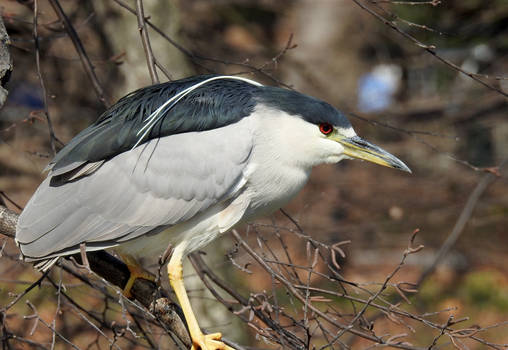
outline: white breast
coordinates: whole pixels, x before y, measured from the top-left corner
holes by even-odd
[[[247,190],[250,202],[245,217],[250,220],[259,216],[268,214],[282,207],[298,193],[306,183],[310,175],[312,168],[316,164],[312,156],[312,145],[307,143],[309,130],[313,126],[297,117],[261,106],[252,116],[256,121],[256,134],[254,138],[255,142],[247,171]]]

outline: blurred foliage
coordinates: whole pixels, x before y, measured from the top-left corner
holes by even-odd
[[[422,310],[428,309],[434,305],[439,304],[447,300],[461,300],[470,308],[476,309],[476,311],[487,309],[497,312],[504,313],[508,312],[508,283],[505,274],[498,270],[486,269],[481,269],[469,272],[462,276],[449,281],[444,281],[437,277],[431,278],[424,283],[415,301]]]
[[[467,274],[463,282],[459,288],[460,293],[464,295],[468,303],[475,307],[479,308],[490,307],[497,311],[505,313],[508,312],[508,286],[505,275],[498,271],[490,271],[477,271]]]

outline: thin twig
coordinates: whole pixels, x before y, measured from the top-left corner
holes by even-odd
[[[291,86],[281,81],[265,70],[266,64],[262,65],[261,67],[257,67],[244,62],[237,62],[203,56],[192,52],[177,42],[166,34],[149,20],[145,18],[145,23],[177,49],[189,58],[195,64],[209,72],[213,72],[214,71],[200,63],[203,61],[207,61],[222,64],[228,66],[236,66],[246,68],[250,71],[246,72],[238,72],[234,74],[257,73],[264,77],[281,86],[291,89]],[[289,39],[287,45],[283,48],[282,53],[277,55],[272,59],[272,63],[277,62],[283,54],[284,54],[290,49],[296,47]],[[131,13],[136,14],[136,10],[131,7],[123,0],[114,0],[117,4]]]
[[[493,183],[498,177],[492,173],[488,173],[484,175],[470,195],[464,207],[451,232],[439,250],[431,264],[427,266],[417,281],[416,286],[420,286],[423,282],[435,269],[449,251],[454,245],[464,230],[465,227],[472,215],[478,201],[489,185]],[[501,171],[508,163],[508,157],[501,162],[498,171]]]
[[[25,316],[25,319],[34,318],[35,318],[49,329],[53,332],[52,333],[56,335],[66,343],[76,350],[81,350],[80,348],[65,337],[59,332],[51,325],[47,323],[44,319],[40,317],[37,310],[33,304],[28,300],[26,302],[27,306],[35,313],[31,316]]]
[[[373,16],[377,19],[391,28],[419,47],[426,51],[440,61],[454,70],[469,77],[487,88],[496,92],[505,97],[508,97],[508,93],[486,82],[479,78],[476,74],[466,71],[454,63],[446,59],[439,55],[436,51],[436,47],[432,45],[428,45],[421,42],[411,35],[399,28],[395,23],[395,22],[387,19],[371,9],[359,0],[353,0],[358,6]]]
[[[36,281],[34,282],[21,293],[13,300],[11,302],[1,309],[0,308],[0,313],[3,313],[8,310],[26,295],[34,288],[37,286],[40,286],[41,283],[48,274],[49,270],[45,272],[44,272],[40,278]]]
[[[335,326],[341,329],[346,329],[346,331],[360,337],[374,342],[378,344],[390,345],[394,347],[409,350],[421,350],[421,348],[416,347],[404,344],[388,344],[380,338],[376,336],[363,332],[349,326],[343,325],[309,302],[307,307],[316,314]],[[236,240],[237,239],[245,250],[266,270],[280,282],[303,304],[305,303],[305,297],[288,281],[277,273],[247,244],[245,242],[235,230],[231,231]]]
[[[106,99],[104,91],[95,72],[95,69],[90,60],[79,37],[76,32],[72,24],[69,19],[65,13],[58,0],[49,0],[50,3],[58,17],[62,23],[68,34],[79,56],[82,63],[84,69],[91,82],[94,89],[99,100],[106,108],[110,106]]]
[[[138,25],[138,29],[140,33],[142,43],[146,58],[148,68],[151,79],[153,84],[159,83],[159,80],[156,69],[156,63],[153,52],[151,46],[149,37],[146,25],[142,0],[136,0],[136,10]]]
[[[50,145],[53,155],[57,154],[56,153],[56,149],[55,142],[56,137],[54,131],[48,108],[48,103],[47,92],[44,81],[42,76],[40,64],[40,52],[38,32],[37,28],[38,16],[38,0],[34,0],[34,7],[33,14],[34,12],[33,23],[33,35],[35,50],[36,69],[43,96],[44,112],[48,127]]]

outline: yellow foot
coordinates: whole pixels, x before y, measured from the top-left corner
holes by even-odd
[[[222,336],[221,333],[214,333],[212,334],[208,334],[206,335],[202,334],[192,339],[193,345],[191,350],[235,350],[228,346],[221,341],[220,341]]]
[[[148,272],[137,265],[126,264],[130,272],[130,276],[123,290],[123,292],[124,296],[128,298],[132,298],[132,296],[131,289],[136,279],[140,278],[145,279],[151,281],[155,281],[155,276],[154,276]]]

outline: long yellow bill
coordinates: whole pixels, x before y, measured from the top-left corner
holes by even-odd
[[[388,167],[397,169],[411,173],[411,171],[402,161],[386,151],[377,146],[370,143],[355,135],[354,137],[337,139],[336,141],[342,144],[344,148],[344,154],[349,157],[364,160]]]

